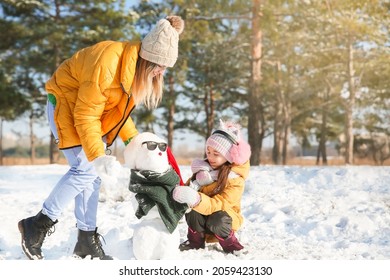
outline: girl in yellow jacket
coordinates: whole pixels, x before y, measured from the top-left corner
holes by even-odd
[[[73,254],[84,259],[88,254],[92,258],[113,259],[104,253],[97,231],[96,223],[99,191],[101,183],[114,183],[122,167],[114,156],[105,155],[105,149],[112,144],[118,135],[125,143],[131,140],[138,132],[130,116],[133,109],[139,104],[143,103],[149,108],[155,108],[162,98],[163,74],[167,67],[173,67],[178,57],[179,34],[184,30],[184,22],[179,16],[170,16],[158,21],[156,25],[141,42],[124,42],[104,41],[79,51],[61,64],[46,84],[48,95],[47,110],[50,127],[59,147],[63,152],[70,166],[69,170],[59,181],[43,204],[41,211],[36,215],[19,221],[18,226],[22,236],[22,248],[29,259],[43,259],[41,247],[46,235],[71,201],[75,202],[75,216],[77,221],[78,239]]]
[[[188,226],[187,240],[179,246],[180,250],[184,250],[204,248],[206,241],[211,242],[217,239],[225,252],[230,253],[243,249],[243,247],[236,238],[234,232],[239,229],[242,224],[243,220],[241,213],[241,198],[244,190],[245,180],[248,176],[250,167],[249,160],[251,152],[249,144],[241,138],[240,125],[228,122],[225,123],[221,121],[221,125],[220,129],[214,131],[212,135],[206,140],[206,154],[207,158],[204,160],[197,159],[192,162],[191,167],[193,175],[186,186],[179,186],[174,189],[173,194],[173,198],[180,203],[186,203],[192,210],[185,215]]]

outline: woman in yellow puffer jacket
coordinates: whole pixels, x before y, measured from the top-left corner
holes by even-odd
[[[249,160],[251,153],[250,145],[242,139],[239,125],[231,122],[221,122],[220,128],[214,131],[210,137],[206,140],[206,159],[196,159],[192,162],[191,167],[193,175],[184,187],[182,186],[175,187],[173,191],[173,198],[178,202],[187,204],[192,210],[186,214],[186,221],[188,225],[187,241],[179,245],[180,250],[199,249],[205,247],[205,242],[213,242],[218,241],[225,252],[230,253],[242,250],[243,247],[235,236],[235,232],[240,228],[243,222],[243,218],[241,214],[241,200],[245,185],[245,181],[249,174],[250,165]]]
[[[184,28],[184,22],[179,16],[170,16],[158,21],[156,25],[141,42],[123,42],[105,41],[78,51],[70,58],[64,61],[45,85],[48,93],[47,112],[51,130],[70,166],[69,171],[59,181],[43,204],[41,211],[36,215],[19,221],[18,226],[22,236],[22,248],[29,259],[43,259],[41,247],[46,235],[58,220],[63,211],[73,199],[75,203],[75,216],[77,221],[78,239],[73,252],[75,256],[108,259],[113,259],[103,251],[96,224],[99,191],[101,183],[115,183],[122,169],[121,165],[114,156],[105,155],[105,149],[111,145],[119,134],[126,145],[138,132],[130,116],[133,109],[142,103],[150,109],[155,108],[162,99],[163,75],[167,67],[173,67],[177,59],[179,36]]]

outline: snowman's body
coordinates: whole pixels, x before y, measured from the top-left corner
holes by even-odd
[[[159,214],[157,207],[155,205],[147,214],[141,218],[139,223],[134,227],[133,242],[133,252],[136,259],[143,260],[173,259],[177,258],[178,251],[178,246],[180,242],[180,235],[177,228],[171,234],[167,229]],[[153,133],[146,132],[138,135],[127,145],[124,154],[125,166],[135,170],[149,170],[161,173],[167,172],[171,168],[169,164],[166,150],[162,151],[157,147],[153,150],[148,149],[146,142],[151,141],[157,143],[167,143]],[[131,200],[135,210],[139,206],[134,194]]]
[[[133,253],[137,260],[149,260],[178,259],[178,245],[180,242],[180,235],[177,229],[171,233],[169,233],[160,217],[158,215],[153,218],[149,217],[150,212],[148,215],[142,218],[139,224],[136,225],[133,236]],[[153,209],[151,211],[158,212]]]

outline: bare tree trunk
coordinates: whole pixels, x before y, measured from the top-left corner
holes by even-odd
[[[321,126],[320,139],[318,148],[316,164],[318,165],[320,163],[320,159],[322,156],[322,165],[327,165],[326,143],[327,141],[327,127],[326,129],[327,121],[327,109],[325,106],[322,110],[322,121]]]
[[[264,123],[263,110],[261,102],[261,94],[260,83],[262,78],[261,74],[262,54],[262,32],[260,28],[261,12],[261,0],[252,0],[252,32],[251,55],[251,80],[249,98],[248,135],[248,140],[252,150],[250,161],[251,165],[260,165],[260,157],[264,135]]]
[[[328,132],[327,130],[328,110],[328,108],[329,96],[331,92],[331,88],[329,85],[323,99],[324,104],[321,111],[322,117],[320,136],[320,139],[318,148],[316,164],[318,165],[320,163],[320,159],[322,156],[322,162],[323,166],[328,164],[327,160],[326,145]]]
[[[348,46],[348,73],[347,71],[348,78],[349,96],[348,101],[345,107],[346,110],[345,115],[345,123],[346,145],[345,164],[353,164],[353,140],[354,142],[353,133],[353,111],[355,104],[355,100],[356,90],[354,78],[355,78],[355,72],[353,63],[354,61],[354,56],[353,47],[350,39]]]
[[[172,148],[173,144],[174,123],[175,105],[175,99],[174,84],[174,80],[172,75],[168,77],[168,82],[169,90],[167,94],[168,106],[168,110],[167,131],[168,133],[167,137],[168,142],[168,146]]]
[[[274,127],[273,135],[274,141],[274,143],[272,151],[272,159],[273,163],[279,165],[282,161],[281,154],[283,143],[282,144],[283,139],[281,131],[281,117],[280,119],[281,110],[280,103],[276,102],[275,105]]]
[[[4,161],[3,163],[3,120],[0,116],[0,165],[3,165]]]
[[[282,159],[283,165],[286,165],[288,160],[289,143],[289,139],[291,134],[291,107],[290,88],[289,83],[288,83],[286,87],[285,92],[283,96],[283,105],[284,111],[283,109],[284,117],[284,139],[283,144]],[[281,71],[281,66],[279,63],[278,67],[280,80],[282,80]],[[291,72],[289,68],[288,71],[288,77],[291,77],[290,76]],[[290,78],[287,79],[288,82]]]
[[[206,115],[206,131],[205,140],[211,135],[213,128],[213,124],[215,116],[215,99],[213,89],[213,84],[211,83],[208,90],[206,86],[204,98],[204,108]],[[206,157],[205,153],[204,156]]]
[[[273,151],[272,155],[273,163],[279,165],[282,161],[282,155],[281,155],[283,144],[283,133],[282,129],[283,125],[283,111],[281,82],[279,78],[279,67],[281,63],[277,62],[274,64],[275,68],[275,78],[276,82],[274,106],[274,130],[273,134],[274,142]]]
[[[289,141],[288,140],[290,133],[290,106],[288,100],[287,93],[283,90],[281,72],[281,64],[278,60],[275,65],[276,67],[276,83],[277,85],[275,97],[276,97],[275,101],[274,132],[273,162],[276,164],[287,164],[288,148]]]
[[[215,100],[213,88],[213,83],[209,84],[209,89],[206,87],[205,91],[204,102],[206,117],[206,134],[205,139],[206,139],[211,135],[213,127],[213,124],[215,116]]]
[[[50,133],[50,148],[49,153],[50,163],[52,164],[58,162],[59,158],[59,152],[57,144],[57,140],[54,137],[52,133]],[[54,62],[55,60],[55,65],[53,65],[53,72],[57,69],[61,62],[60,57],[60,46],[56,43],[53,48],[54,48],[54,53],[55,57]],[[56,0],[55,3],[55,9],[56,13],[54,19],[55,17],[55,21],[57,21],[61,18],[60,11],[60,2]]]
[[[273,163],[278,165],[282,163],[282,159],[283,139],[284,139],[283,134],[283,111],[280,88],[279,86],[276,90],[275,98],[274,127],[273,137],[274,139],[274,144],[272,152],[272,157]]]
[[[282,160],[283,165],[285,165],[287,164],[288,156],[289,142],[289,138],[291,130],[291,122],[290,105],[288,105],[286,104],[285,116],[284,121],[284,139],[283,143]]]
[[[36,155],[35,148],[35,137],[33,128],[34,118],[33,113],[31,113],[29,121],[30,131],[30,156],[31,164],[35,164]]]

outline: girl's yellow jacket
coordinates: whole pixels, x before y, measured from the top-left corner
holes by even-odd
[[[87,158],[91,161],[105,153],[102,141],[102,136],[106,136],[107,146],[111,145],[118,134],[124,141],[138,134],[135,126],[130,116],[131,112],[135,106],[130,92],[135,72],[140,46],[140,42],[125,42],[103,41],[92,46],[82,49],[61,64],[46,84],[46,91],[55,95],[56,99],[55,113],[54,117],[59,137],[59,148],[64,149],[82,145]]]
[[[216,181],[209,185],[203,186],[199,191],[201,198],[200,203],[192,209],[203,215],[210,215],[215,212],[221,210],[226,211],[232,219],[232,229],[235,231],[239,229],[243,222],[243,217],[241,214],[241,200],[245,185],[245,181],[249,174],[250,166],[249,160],[245,164],[233,166],[231,170],[240,176],[227,179],[227,184],[224,190],[217,195],[211,196],[212,192],[217,185]],[[206,240],[209,242],[213,241],[211,237]]]

